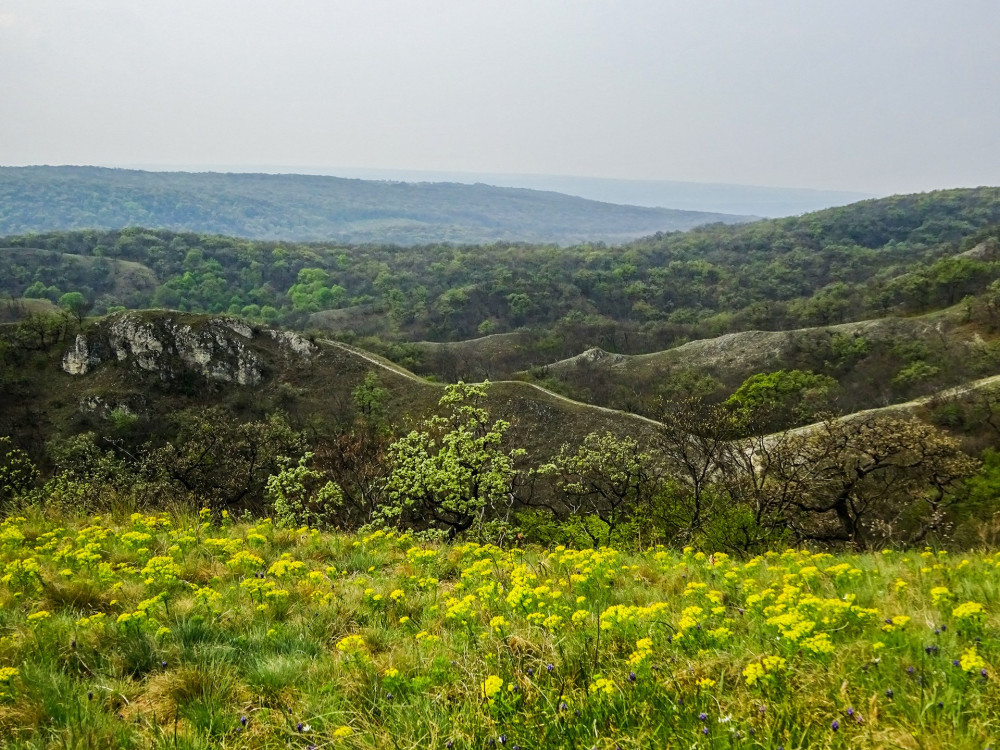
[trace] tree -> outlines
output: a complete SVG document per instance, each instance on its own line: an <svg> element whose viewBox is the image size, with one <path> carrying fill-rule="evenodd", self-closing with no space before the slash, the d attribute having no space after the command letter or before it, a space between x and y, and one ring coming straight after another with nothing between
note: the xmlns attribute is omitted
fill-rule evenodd
<svg viewBox="0 0 1000 750"><path fill-rule="evenodd" d="M59 297L59 306L69 311L76 319L79 325L83 320L93 307L93 303L87 300L81 292L69 292Z"/></svg>
<svg viewBox="0 0 1000 750"><path fill-rule="evenodd" d="M571 517L581 522L581 527L595 547L609 544L618 528L641 510L648 509L658 490L658 476L653 467L652 456L641 448L636 440L629 437L619 438L609 432L589 434L575 451L565 444L551 463L539 467L538 474L553 476ZM597 518L604 527L603 535L588 521L588 517Z"/></svg>
<svg viewBox="0 0 1000 750"><path fill-rule="evenodd" d="M657 518L664 533L686 542L701 530L710 511L711 487L722 475L723 467L730 465L735 442L748 428L749 412L740 413L724 405L709 405L697 397L677 401L666 401L661 404L658 415L661 426L656 433L655 447L664 462L666 471L674 480L672 490L657 511Z"/></svg>
<svg viewBox="0 0 1000 750"><path fill-rule="evenodd" d="M803 433L790 436L775 454L761 457L776 482L785 487L787 503L785 510L788 524L800 539L830 542L845 542L860 550L896 541L911 544L923 542L930 533L946 533L949 524L948 509L960 500L960 481L974 473L979 463L962 451L958 441L943 431L918 420L892 416L872 415L825 422Z"/></svg>
<svg viewBox="0 0 1000 750"><path fill-rule="evenodd" d="M31 488L38 476L37 469L26 453L15 446L9 436L0 436L0 501L5 505L11 500L24 493Z"/></svg>
<svg viewBox="0 0 1000 750"><path fill-rule="evenodd" d="M177 418L179 429L176 439L151 454L148 460L149 465L171 482L179 485L198 502L217 509L260 508L268 478L281 472L290 457L297 458L305 452L305 444L301 434L291 429L282 417L274 416L266 420L240 422L216 408L201 412L180 414Z"/></svg>
<svg viewBox="0 0 1000 750"><path fill-rule="evenodd" d="M516 475L515 459L525 454L523 450L506 450L503 441L510 424L501 420L492 422L489 413L481 404L487 393L488 384L470 385L461 382L447 387L439 405L447 410L447 414L425 420L421 429L412 431L389 446L390 475L386 484L386 502L376 513L376 523L423 531L428 535L453 539L459 534L473 529L486 531L490 522L503 524L512 505Z"/></svg>
<svg viewBox="0 0 1000 750"><path fill-rule="evenodd" d="M832 406L832 398L839 386L836 380L829 376L800 370L780 370L775 372L755 374L746 379L727 401L729 406L751 413L755 413L758 418L765 413L769 414L768 422L771 429L779 429L793 424L808 421Z"/></svg>

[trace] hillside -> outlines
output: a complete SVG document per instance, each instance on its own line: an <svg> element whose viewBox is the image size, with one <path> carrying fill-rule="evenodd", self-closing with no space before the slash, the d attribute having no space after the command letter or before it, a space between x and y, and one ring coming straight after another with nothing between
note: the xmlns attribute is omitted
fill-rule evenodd
<svg viewBox="0 0 1000 750"><path fill-rule="evenodd" d="M894 314L914 315L955 304L965 295L981 293L998 275L997 250L1000 246L1000 188L978 188L880 199L794 218L655 235L623 246L494 244L478 246L435 245L415 247L255 241L162 230L85 231L24 235L0 240L0 293L56 300L65 292L80 291L99 314L115 308L167 307L195 312L232 314L300 330L317 328L372 349L380 342L456 341L526 329L534 333L540 356L529 356L528 365L554 361L593 347L629 354L657 351L685 341L749 329L774 330L833 324ZM115 260L136 264L133 274Z"/></svg>
<svg viewBox="0 0 1000 750"><path fill-rule="evenodd" d="M383 420L399 429L433 412L444 389L376 356L337 342L307 339L293 333L250 325L239 319L193 315L169 311L115 314L59 341L58 330L44 347L36 341L11 342L12 327L5 332L9 348L0 347L6 366L0 369L0 435L13 435L40 460L44 460L44 445L88 430L133 441L168 439L172 434L171 414L216 408L241 420L262 419L273 413L285 414L294 427L328 435L344 428L358 415L352 394L371 372L386 391ZM641 434L651 428L641 418L569 400L526 382L495 382L489 391L488 406L493 416L511 421L511 438L530 452L533 461L547 460L565 442L580 441L589 432L609 430L619 434ZM129 414L128 429L115 433L114 413Z"/></svg>
<svg viewBox="0 0 1000 750"><path fill-rule="evenodd" d="M450 183L403 183L305 175L157 172L86 167L0 167L0 234L79 229L118 229L135 226L266 239L412 245L437 242L482 243L501 241L549 242L563 244L587 241L619 242L660 231L682 230L706 223L745 221L749 218L717 213L617 205L543 191Z"/></svg>

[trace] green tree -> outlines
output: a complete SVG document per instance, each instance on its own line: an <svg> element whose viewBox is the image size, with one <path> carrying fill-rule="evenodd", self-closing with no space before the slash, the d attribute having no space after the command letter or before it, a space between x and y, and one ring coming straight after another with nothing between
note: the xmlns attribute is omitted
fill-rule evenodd
<svg viewBox="0 0 1000 750"><path fill-rule="evenodd" d="M831 408L838 385L837 381L830 376L799 370L781 370L769 373L762 373L751 376L730 396L726 403L730 407L748 413L768 414L771 428L785 427L792 423L801 423L811 419L821 412Z"/></svg>
<svg viewBox="0 0 1000 750"><path fill-rule="evenodd" d="M87 300L82 293L73 291L62 295L59 299L59 306L70 312L76 319L78 323L82 323L83 319L90 311L93 307L93 303Z"/></svg>
<svg viewBox="0 0 1000 750"><path fill-rule="evenodd" d="M539 467L538 474L553 477L571 518L578 521L583 531L596 548L610 543L619 527L635 517L638 511L648 509L659 488L659 477L653 466L652 455L640 447L637 441L629 437L620 438L609 432L589 434L575 450L565 444L551 463ZM587 522L595 518L601 522L598 526Z"/></svg>
<svg viewBox="0 0 1000 750"><path fill-rule="evenodd" d="M447 413L425 420L421 429L412 431L391 445L388 452L391 472L386 485L386 502L377 512L377 523L422 531L429 536L453 539L460 533L468 531L488 533L491 525L503 526L513 503L517 471L514 460L525 454L523 450L507 450L503 441L510 424L502 420L493 421L482 403L487 393L488 383L473 385L461 383L447 386L439 404Z"/></svg>

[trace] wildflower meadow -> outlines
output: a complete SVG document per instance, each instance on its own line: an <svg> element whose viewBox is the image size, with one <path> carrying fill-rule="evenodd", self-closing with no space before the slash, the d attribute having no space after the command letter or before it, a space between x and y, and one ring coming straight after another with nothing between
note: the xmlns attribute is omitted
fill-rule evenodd
<svg viewBox="0 0 1000 750"><path fill-rule="evenodd" d="M955 553L933 550L834 555L795 549L741 560L707 551L508 548L472 544L428 544L400 534L347 535L184 513L76 518L32 512L0 523L0 738L8 748L682 748L988 748L1000 740L999 553Z"/></svg>

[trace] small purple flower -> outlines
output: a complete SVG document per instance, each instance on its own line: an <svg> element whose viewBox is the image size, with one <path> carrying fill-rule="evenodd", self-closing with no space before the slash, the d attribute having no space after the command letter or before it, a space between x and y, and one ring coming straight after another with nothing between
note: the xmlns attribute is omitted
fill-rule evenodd
<svg viewBox="0 0 1000 750"><path fill-rule="evenodd" d="M943 709L944 707L944 706L943 702L939 701L937 704L937 708L939 709Z"/></svg>
<svg viewBox="0 0 1000 750"><path fill-rule="evenodd" d="M546 669L549 673L553 672L554 668L554 664L550 663L546 665Z"/></svg>
<svg viewBox="0 0 1000 750"><path fill-rule="evenodd" d="M245 715L241 716L240 721L241 725L245 727L247 725L248 721L247 717Z"/></svg>
<svg viewBox="0 0 1000 750"><path fill-rule="evenodd" d="M960 667L960 663L958 659L952 661L952 663L954 667Z"/></svg>
<svg viewBox="0 0 1000 750"><path fill-rule="evenodd" d="M852 717L853 717L855 713L853 708L849 707L846 712L847 716Z"/></svg>
<svg viewBox="0 0 1000 750"><path fill-rule="evenodd" d="M452 740L448 740L445 745L445 747L449 750L453 747L454 744Z"/></svg>
<svg viewBox="0 0 1000 750"><path fill-rule="evenodd" d="M909 675L913 675L915 672L915 668L912 666L911 666L907 668L907 672Z"/></svg>
<svg viewBox="0 0 1000 750"><path fill-rule="evenodd" d="M165 669L167 666L167 662L165 661L161 661L160 667Z"/></svg>
<svg viewBox="0 0 1000 750"><path fill-rule="evenodd" d="M708 717L706 713L702 712L703 713L700 713L698 718L702 721L707 721Z"/></svg>
<svg viewBox="0 0 1000 750"><path fill-rule="evenodd" d="M498 738L498 744L503 745L507 742L507 738L505 734L501 734Z"/></svg>
<svg viewBox="0 0 1000 750"><path fill-rule="evenodd" d="M534 669L530 667L527 669L527 673L529 677L533 676L534 674Z"/></svg>
<svg viewBox="0 0 1000 750"><path fill-rule="evenodd" d="M94 697L94 695L92 691L89 691L87 695L88 701L92 701Z"/></svg>
<svg viewBox="0 0 1000 750"><path fill-rule="evenodd" d="M835 732L839 730L840 726L839 721L837 720L833 720L831 724L831 730Z"/></svg>
<svg viewBox="0 0 1000 750"><path fill-rule="evenodd" d="M629 681L634 683L637 679L637 677L634 671L630 671L629 675L628 676Z"/></svg>
<svg viewBox="0 0 1000 750"><path fill-rule="evenodd" d="M892 699L894 696L893 690L891 688L887 688L885 693L886 697Z"/></svg>
<svg viewBox="0 0 1000 750"><path fill-rule="evenodd" d="M983 679L987 679L988 674L986 668L982 668L980 674Z"/></svg>
<svg viewBox="0 0 1000 750"><path fill-rule="evenodd" d="M704 728L703 726L702 733L704 735L708 735L709 733L709 729L706 725Z"/></svg>
<svg viewBox="0 0 1000 750"><path fill-rule="evenodd" d="M941 632L945 632L947 630L947 626L945 625L941 625L940 628Z"/></svg>
<svg viewBox="0 0 1000 750"><path fill-rule="evenodd" d="M391 701L393 698L393 694L390 692L386 694L386 700Z"/></svg>

